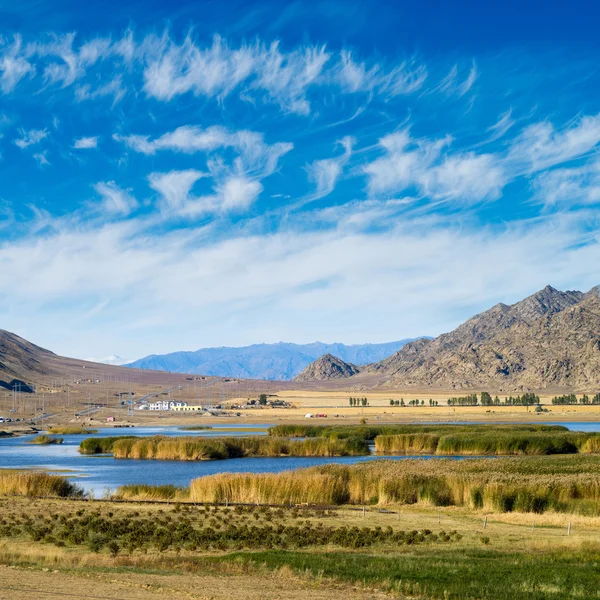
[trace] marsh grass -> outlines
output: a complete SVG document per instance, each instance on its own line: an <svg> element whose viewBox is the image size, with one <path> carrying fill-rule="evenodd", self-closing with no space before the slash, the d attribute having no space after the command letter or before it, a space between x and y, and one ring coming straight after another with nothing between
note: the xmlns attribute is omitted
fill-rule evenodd
<svg viewBox="0 0 600 600"><path fill-rule="evenodd" d="M483 430L459 430L450 434L417 433L390 435L380 435L375 438L375 449L377 453L394 454L411 454L422 453L442 455L538 455L592 453L600 452L600 436L595 433L527 431Z"/></svg>
<svg viewBox="0 0 600 600"><path fill-rule="evenodd" d="M189 488L181 487L173 485L161 485L157 486L142 484L131 484L129 485L120 486L118 492L115 497L119 499L152 500L162 500L185 501L189 500L190 496L190 492Z"/></svg>
<svg viewBox="0 0 600 600"><path fill-rule="evenodd" d="M323 438L300 440L260 437L232 437L214 438L153 436L144 437L91 438L81 442L80 452L84 454L112 453L115 458L122 459L194 460L212 460L258 456L280 457L285 456L321 456L325 457L342 456L369 455L369 449L366 442L358 437L339 440Z"/></svg>
<svg viewBox="0 0 600 600"><path fill-rule="evenodd" d="M20 471L0 470L0 496L7 496L15 495L33 497L47 497L51 496L64 497L79 497L83 495L82 490L77 486L61 476L38 472Z"/></svg>
<svg viewBox="0 0 600 600"><path fill-rule="evenodd" d="M63 438L46 435L39 435L28 441L29 444L40 445L54 445L63 443Z"/></svg>
<svg viewBox="0 0 600 600"><path fill-rule="evenodd" d="M428 460L376 461L351 465L329 465L273 474L234 474L226 473L202 477L191 481L190 498L196 502L223 502L226 497L231 502L251 502L281 504L313 503L318 504L367 504L383 506L410 504L420 504L432 506L462 506L494 512L564 512L592 516L600 515L600 462L595 456L523 457L506 459L456 460Z"/></svg>
<svg viewBox="0 0 600 600"><path fill-rule="evenodd" d="M136 439L134 436L111 436L113 437L93 438L87 438L81 441L79 447L79 452L86 455L99 454L108 454L112 453L115 442L119 440Z"/></svg>
<svg viewBox="0 0 600 600"><path fill-rule="evenodd" d="M481 424L461 425L443 424L437 425L401 424L372 426L368 425L355 426L341 425L321 425L290 424L276 426L268 428L268 435L275 437L303 437L307 438L324 437L341 439L349 437L360 437L366 440L373 441L378 436L383 436L413 434L429 434L439 436L455 434L501 433L551 433L568 432L567 427L556 425L519 424Z"/></svg>

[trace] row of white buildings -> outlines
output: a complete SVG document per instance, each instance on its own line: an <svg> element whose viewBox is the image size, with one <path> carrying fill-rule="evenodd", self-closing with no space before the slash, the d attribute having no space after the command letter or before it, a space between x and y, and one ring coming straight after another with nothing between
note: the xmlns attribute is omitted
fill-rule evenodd
<svg viewBox="0 0 600 600"><path fill-rule="evenodd" d="M187 406L187 403L179 401L162 400L155 402L142 404L136 409L141 410L164 411L176 410L180 410Z"/></svg>

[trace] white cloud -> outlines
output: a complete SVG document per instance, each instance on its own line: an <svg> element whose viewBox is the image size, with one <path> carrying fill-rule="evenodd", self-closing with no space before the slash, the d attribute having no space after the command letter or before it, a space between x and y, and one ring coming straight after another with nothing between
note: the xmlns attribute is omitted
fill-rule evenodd
<svg viewBox="0 0 600 600"><path fill-rule="evenodd" d="M12 45L7 48L3 47L2 40L0 37L0 89L5 94L12 92L19 83L24 77L33 75L35 68L23 55L22 50L22 39L20 35L15 35Z"/></svg>
<svg viewBox="0 0 600 600"><path fill-rule="evenodd" d="M203 200L191 195L191 190L198 180L206 176L206 174L196 170L190 169L191 170L178 171L174 170L166 173L152 173L148 178L150 187L160 194L160 210L167 216L176 216L198 214L210 210L210 205Z"/></svg>
<svg viewBox="0 0 600 600"><path fill-rule="evenodd" d="M508 157L509 161L526 172L532 173L584 156L596 148L600 142L600 115L582 117L563 130L556 130L553 124L549 122L542 122L527 126L512 143Z"/></svg>
<svg viewBox="0 0 600 600"><path fill-rule="evenodd" d="M98 137L82 137L74 140L73 147L75 149L93 149L97 147L98 143Z"/></svg>
<svg viewBox="0 0 600 600"><path fill-rule="evenodd" d="M123 136L117 134L113 136L115 140L123 143L128 147L138 152L151 155L161 151L167 150L185 153L208 152L226 148L232 148L239 152L243 164L240 166L245 170L253 170L260 171L263 176L270 174L276 169L279 158L293 149L293 143L277 143L270 145L265 143L263 134L246 130L232 131L220 126L213 126L205 129L195 126L182 126L151 141L150 136L134 135Z"/></svg>
<svg viewBox="0 0 600 600"><path fill-rule="evenodd" d="M256 200L263 189L261 182L239 173L235 174L226 169L223 175L217 178L212 193L199 196L193 194L192 189L197 182L208 174L193 170L173 171L166 173L152 173L149 177L149 185L160 195L159 208L165 218L181 217L188 218L195 218L203 215L221 213L233 213L247 210Z"/></svg>
<svg viewBox="0 0 600 600"><path fill-rule="evenodd" d="M138 202L130 193L120 188L112 181L108 182L100 182L94 185L94 189L102 198L101 208L103 212L113 215L127 216L138 207Z"/></svg>
<svg viewBox="0 0 600 600"><path fill-rule="evenodd" d="M244 82L247 87L266 93L266 98L291 112L305 114L309 113L309 104L305 96L307 87L316 81L330 55L321 47L306 47L286 53L280 51L278 41L266 46L261 43L243 45L236 49L230 48L221 36L215 36L211 47L203 48L199 46L188 36L180 46L165 34L160 38L147 38L144 43L146 63L144 74L146 94L167 101L181 94L189 92L198 95L223 98Z"/></svg>
<svg viewBox="0 0 600 600"><path fill-rule="evenodd" d="M20 129L19 133L21 137L14 140L15 145L24 150L28 147L37 144L48 136L48 133L46 129L42 130L28 130Z"/></svg>
<svg viewBox="0 0 600 600"><path fill-rule="evenodd" d="M368 190L371 197L380 194L389 196L414 188L423 196L437 200L453 200L471 202L497 198L507 180L505 172L498 158L490 154L477 154L473 152L460 152L450 153L448 148L453 140L448 136L438 140L412 139L407 129L386 136L379 141L386 154L365 165L364 170L368 178Z"/></svg>
<svg viewBox="0 0 600 600"><path fill-rule="evenodd" d="M343 147L344 151L342 155L336 158L318 160L313 162L307 167L309 179L315 184L316 188L310 199L314 199L321 198L330 194L334 189L338 180L342 173L344 167L350 158L355 141L353 137L348 136L340 140L339 144Z"/></svg>
<svg viewBox="0 0 600 600"><path fill-rule="evenodd" d="M222 201L221 209L228 211L246 210L257 198L263 189L261 184L257 181L249 179L243 176L234 176L229 178L217 189Z"/></svg>
<svg viewBox="0 0 600 600"><path fill-rule="evenodd" d="M38 162L40 166L47 166L51 165L47 157L47 153L45 150L44 152L36 153L33 154L33 158Z"/></svg>
<svg viewBox="0 0 600 600"><path fill-rule="evenodd" d="M279 41L256 40L252 43L231 44L217 34L209 44L203 44L190 33L180 42L165 31L160 35L147 35L136 40L130 30L119 39L97 37L79 42L76 34L48 34L26 44L16 35L12 43L4 43L0 37L0 90L4 93L11 93L25 77L39 81L38 86L72 87L77 101L109 97L115 105L129 92L138 94L140 85L147 96L166 102L186 93L222 101L235 92L241 100L275 104L285 112L303 115L311 114L311 91L333 86L340 93L381 95L386 101L395 96L410 94L422 88L427 76L427 67L413 58L385 66L371 59L357 59L347 49L329 50L323 45L300 45L284 49ZM456 83L456 93L461 94L472 85L476 73L473 69L471 74L462 84Z"/></svg>
<svg viewBox="0 0 600 600"><path fill-rule="evenodd" d="M59 224L34 236L0 242L0 276L6 281L20 280L21 285L0 291L0 302L11 315L11 326L23 334L35 332L34 340L59 351L90 357L92 348L118 347L120 353L132 356L198 346L197 332L202 330L202 345L238 344L284 338L305 341L326 336L351 342L436 333L448 330L475 313L499 301L514 301L550 283L567 289L592 287L600 278L600 244L585 233L590 224L585 215L512 223L501 229L444 222L438 219L386 219L386 230L368 234L357 228L335 226L319 231L304 231L289 223L284 230L265 235L238 235L231 231L225 238L207 239L199 228L187 227L167 232L151 232L138 219L104 224L86 222ZM95 306L110 298L96 318L73 323L72 311Z"/></svg>
<svg viewBox="0 0 600 600"><path fill-rule="evenodd" d="M253 137L255 143L262 144L262 135L251 132L229 132L225 127L215 126L204 129L196 126L182 126L171 132L167 133L153 140L148 136L136 135L122 136L117 134L113 136L115 140L125 143L130 149L146 154L154 154L159 151L164 150L178 151L186 153L192 153L202 151L206 152L225 147L240 147L242 140L248 137Z"/></svg>
<svg viewBox="0 0 600 600"><path fill-rule="evenodd" d="M471 90L478 76L477 68L474 61L465 80L460 81L459 74L459 67L455 64L434 90L443 92L449 95L454 95L458 97L462 97Z"/></svg>
<svg viewBox="0 0 600 600"><path fill-rule="evenodd" d="M600 204L600 159L581 167L557 169L544 172L538 175L534 181L535 196L540 202L548 207L568 207L573 205Z"/></svg>
<svg viewBox="0 0 600 600"><path fill-rule="evenodd" d="M488 142L494 141L501 138L507 133L509 129L513 127L515 123L514 119L512 117L512 108L500 115L496 123L486 130L492 134Z"/></svg>
<svg viewBox="0 0 600 600"><path fill-rule="evenodd" d="M113 97L113 106L117 104L126 94L127 92L121 76L117 75L110 81L95 88L94 88L89 84L85 84L77 87L75 91L76 100L80 102L87 100L91 100L102 97Z"/></svg>

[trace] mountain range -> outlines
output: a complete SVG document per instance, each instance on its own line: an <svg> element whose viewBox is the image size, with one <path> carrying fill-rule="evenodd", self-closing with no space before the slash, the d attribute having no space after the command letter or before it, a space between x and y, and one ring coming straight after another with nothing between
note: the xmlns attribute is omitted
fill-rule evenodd
<svg viewBox="0 0 600 600"><path fill-rule="evenodd" d="M548 286L542 290L513 305L499 304L484 312L473 317L449 333L445 333L434 339L421 339L408 343L390 357L360 369L361 378L366 374L379 375L378 385L389 387L437 387L443 389L477 389L488 388L499 391L556 389L596 391L600 389L600 285L585 293L578 291L561 291ZM350 369L338 364L335 370L321 362L306 369L305 382L310 372L314 380L338 379L341 372L351 379L357 375ZM335 376L326 375L328 371L335 372Z"/></svg>
<svg viewBox="0 0 600 600"><path fill-rule="evenodd" d="M257 344L244 347L231 347L207 348L194 351L183 351L160 355L151 355L128 364L127 367L183 373L228 377L280 380L291 380L316 359L326 354L332 354L343 361L359 365L363 365L379 361L393 354L413 339L405 339L399 341L377 344L346 345L341 343L329 344L318 342L303 345L291 343Z"/></svg>
<svg viewBox="0 0 600 600"><path fill-rule="evenodd" d="M548 287L512 305L499 304L473 317L452 331L437 337L380 344L348 346L341 344L264 344L240 348L218 348L146 358L131 364L139 368L170 369L173 373L143 371L149 382L163 383L168 380L173 384L182 379L182 372L250 378L296 379L291 385L314 382L325 384L329 381L368 388L375 387L462 389L498 391L552 390L600 392L600 285L585 293L578 291L562 291ZM25 391L24 386L34 386L44 379L66 377L109 378L113 381L127 381L131 372L128 368L61 357L10 332L0 330L0 387Z"/></svg>

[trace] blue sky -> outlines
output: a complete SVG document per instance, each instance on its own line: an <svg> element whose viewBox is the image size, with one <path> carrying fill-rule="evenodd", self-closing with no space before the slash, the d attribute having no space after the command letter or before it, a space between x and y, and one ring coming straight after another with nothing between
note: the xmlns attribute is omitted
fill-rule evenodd
<svg viewBox="0 0 600 600"><path fill-rule="evenodd" d="M547 285L585 290L600 283L600 93L598 11L593 2L548 3L414 2L116 2L85 8L73 1L0 3L0 326L63 354L89 358L115 354L130 358L182 349L279 341L377 342L440 333L499 301L513 302Z"/></svg>

